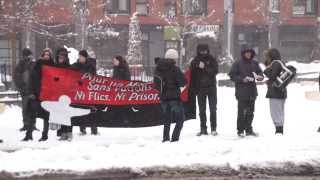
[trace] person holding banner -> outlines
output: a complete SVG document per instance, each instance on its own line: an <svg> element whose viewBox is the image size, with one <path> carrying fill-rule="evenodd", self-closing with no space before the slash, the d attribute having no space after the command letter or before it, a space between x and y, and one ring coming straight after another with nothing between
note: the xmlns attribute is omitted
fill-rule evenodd
<svg viewBox="0 0 320 180"><path fill-rule="evenodd" d="M73 64L72 63L72 68L83 73L90 73L95 75L96 73L96 68L93 64L95 63L90 63L89 60L89 56L87 51L86 50L82 50L80 51L79 52L79 58L77 62ZM98 129L96 126L92 126L91 129L91 134L94 135L98 135ZM86 135L86 127L84 126L80 126L80 131L81 135Z"/></svg>
<svg viewBox="0 0 320 180"><path fill-rule="evenodd" d="M185 121L184 109L183 104L180 98L181 94L181 89L185 86L187 82L184 75L180 69L175 65L177 60L178 60L179 56L177 51L173 49L169 49L165 55L165 59L161 60L158 60L156 68L154 75L154 79L155 87L159 92L162 112L164 123L163 138L162 142L166 142L169 141L174 142L179 141L180 134L183 127L184 119ZM176 122L176 124L170 141L170 127L172 122Z"/></svg>
<svg viewBox="0 0 320 180"><path fill-rule="evenodd" d="M70 62L68 55L68 52L64 48L57 52L55 63L54 66L60 68L69 68L71 67ZM61 126L61 127L58 131L58 135L60 132L60 136L59 140L62 141L71 141L73 139L72 130L72 126Z"/></svg>
<svg viewBox="0 0 320 180"><path fill-rule="evenodd" d="M123 80L131 80L131 77L128 64L125 59L121 56L117 56L113 58L113 74L112 78L114 79Z"/></svg>
<svg viewBox="0 0 320 180"><path fill-rule="evenodd" d="M45 48L47 49L44 49L41 55L39 60L37 60L33 71L31 77L32 75L32 82L31 80L32 86L32 91L34 98L31 104L31 108L33 109L33 114L34 122L33 122L35 125L35 120L38 116L44 120L43 127L42 135L39 141L46 141L48 138L49 122L48 124L49 118L49 112L48 112L41 107L41 102L39 98L40 94L42 75L42 67L45 65L51 65L51 67L54 63L52 56L52 53L51 49ZM32 134L33 128L29 127L26 133L26 135L23 141L28 141L33 139Z"/></svg>

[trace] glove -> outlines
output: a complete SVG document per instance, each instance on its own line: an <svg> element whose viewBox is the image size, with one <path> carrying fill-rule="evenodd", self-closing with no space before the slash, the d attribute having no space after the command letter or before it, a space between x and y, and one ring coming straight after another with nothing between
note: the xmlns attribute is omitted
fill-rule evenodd
<svg viewBox="0 0 320 180"><path fill-rule="evenodd" d="M252 77L246 76L243 80L244 83L254 82L256 80Z"/></svg>
<svg viewBox="0 0 320 180"><path fill-rule="evenodd" d="M31 94L27 97L30 99L35 100L36 98L37 97L33 94Z"/></svg>

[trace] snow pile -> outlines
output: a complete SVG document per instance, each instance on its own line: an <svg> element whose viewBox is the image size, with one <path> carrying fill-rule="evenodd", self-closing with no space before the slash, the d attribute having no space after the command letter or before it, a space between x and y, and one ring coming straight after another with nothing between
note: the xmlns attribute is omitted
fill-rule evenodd
<svg viewBox="0 0 320 180"><path fill-rule="evenodd" d="M74 127L74 142L58 142L55 133L51 130L48 142L40 143L36 141L26 143L20 142L24 135L17 130L22 126L20 108L15 106L7 107L5 112L0 115L0 138L4 139L6 143L0 144L0 170L12 172L31 171L35 173L41 173L40 169L59 170L61 169L79 171L128 167L132 169L157 166L180 167L192 165L227 166L237 169L241 166L252 167L271 167L280 166L288 162L296 164L307 163L316 166L320 166L320 134L316 132L319 124L319 102L310 102L305 99L304 92L317 89L317 84L303 86L298 84L291 84L288 88L288 99L286 105L285 135L281 137L274 135L274 128L270 117L268 100L264 96L266 92L266 85L258 86L260 96L257 98L255 118L253 125L254 129L261 135L257 138L251 138L239 139L236 134L237 103L234 97L234 88L218 87L218 97L223 97L218 99L218 136L195 137L199 129L199 119L187 121L184 126L181 136L181 141L177 143L161 143L162 133L162 126L157 127L133 129L99 128L101 135L97 136L78 136L78 127ZM34 140L40 138L42 132L34 132ZM42 121L38 121L37 127L41 129Z"/></svg>
<svg viewBox="0 0 320 180"><path fill-rule="evenodd" d="M70 62L70 64L76 63L78 59L78 57L79 51L77 49L70 47L64 46L67 50L69 52L68 55Z"/></svg>

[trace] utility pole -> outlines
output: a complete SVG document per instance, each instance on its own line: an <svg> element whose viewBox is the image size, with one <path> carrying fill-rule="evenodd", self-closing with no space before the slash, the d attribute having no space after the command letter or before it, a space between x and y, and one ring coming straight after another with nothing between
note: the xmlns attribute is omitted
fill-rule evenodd
<svg viewBox="0 0 320 180"><path fill-rule="evenodd" d="M225 54L228 61L233 61L233 47L234 37L233 35L234 31L233 27L234 23L234 6L235 0L224 0L224 13L225 11L224 18L224 44Z"/></svg>
<svg viewBox="0 0 320 180"><path fill-rule="evenodd" d="M280 0L269 0L269 18L268 22L269 26L269 31L268 35L269 41L269 48L279 48L279 34L280 16Z"/></svg>

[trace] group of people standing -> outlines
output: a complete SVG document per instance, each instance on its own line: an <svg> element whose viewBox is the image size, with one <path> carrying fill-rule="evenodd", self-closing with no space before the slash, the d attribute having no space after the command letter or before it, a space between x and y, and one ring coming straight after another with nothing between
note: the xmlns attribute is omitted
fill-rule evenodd
<svg viewBox="0 0 320 180"><path fill-rule="evenodd" d="M26 134L22 141L28 141L33 140L33 131L38 129L35 127L36 118L40 118L44 120L42 135L39 141L45 141L48 139L49 121L50 113L41 107L41 102L39 98L42 78L42 67L45 65L61 68L69 68L84 73L89 73L96 74L96 59L89 57L88 52L84 50L79 51L78 60L74 64L70 64L67 48L59 48L56 52L54 57L51 49L47 48L43 50L39 59L35 59L31 50L25 47L22 52L22 58L15 69L13 80L17 89L20 93L22 98L22 112L23 126L19 131L26 131ZM119 79L130 80L130 74L128 65L122 56L117 56L113 59L114 71L114 78ZM57 132L57 136L61 136L59 140L66 141L71 141L73 137L71 126L62 126ZM91 130L91 135L98 135L98 128L92 125ZM86 135L86 126L80 126L80 131L81 135Z"/></svg>
<svg viewBox="0 0 320 180"><path fill-rule="evenodd" d="M261 69L258 62L254 60L255 54L255 50L247 48L242 51L240 59L234 62L228 75L235 84L235 96L238 102L237 133L239 137L250 136L257 136L257 133L253 131L252 124L254 117L255 103L258 93L256 81L263 81L265 76L268 78L267 85L268 89L266 97L270 99L270 110L277 134L283 134L284 116L284 107L287 96L287 88L280 89L274 86L273 83L282 71L281 59L280 52L276 49L271 49L265 52L265 72ZM46 65L64 68L71 68L80 72L96 74L95 58L90 58L86 50L80 50L77 62L71 65L69 61L67 48L59 48L56 52L54 59L51 49L44 49L39 59L35 60L30 49L24 49L22 53L23 57L15 69L14 78L14 82L22 98L22 106L23 126L20 131L26 131L26 134L22 141L26 141L33 140L32 133L35 129L36 118L42 118L44 121L42 135L39 141L46 141L48 138L49 122L49 113L41 107L39 98L42 76L41 72L42 66ZM179 141L180 134L185 120L184 107L180 97L182 90L186 87L187 81L182 71L175 65L180 56L177 51L173 49L169 49L165 54L164 58L157 58L155 62L156 66L154 73L154 80L155 88L159 91L162 114L164 124L163 137L163 142L171 141L172 142ZM197 95L200 120L200 130L197 136L208 135L206 105L208 100L210 112L210 134L214 136L218 136L217 127L217 82L216 77L218 73L218 63L215 57L210 53L208 44L200 44L197 48L197 54L190 63L191 77L189 89ZM117 56L113 58L113 78L121 80L130 80L131 77L128 64L122 56ZM66 126L62 126L57 133L61 140L72 141L72 127ZM98 135L98 127L91 127L91 134ZM170 127L172 122L176 123L171 137L170 135ZM86 134L86 127L80 127L81 134Z"/></svg>
<svg viewBox="0 0 320 180"><path fill-rule="evenodd" d="M282 135L284 122L284 111L285 101L287 97L287 91L286 87L282 88L275 87L274 83L282 71L282 64L280 52L276 49L270 49L265 52L265 63L266 68L263 72L257 60L254 60L256 54L254 50L249 48L244 48L241 54L241 58L233 64L229 73L230 78L235 84L235 96L238 102L237 129L237 133L238 137L253 136L259 135L253 130L252 125L255 109L255 101L258 95L257 85L256 81L263 81L265 76L268 78L267 83L268 88L266 98L270 98L270 113L275 126L275 133ZM172 142L179 140L179 136L183 126L184 118L184 110L180 99L181 91L186 84L186 80L181 71L175 64L179 56L177 51L171 49L166 52L164 59L158 59L154 78L155 86L159 91L164 121L163 142L170 141L170 123L177 122L171 138ZM208 100L209 107L211 135L218 136L217 127L217 82L216 77L218 73L218 62L210 53L208 44L200 44L197 48L197 54L190 63L191 77L190 88L196 95L198 102L200 121L200 131L197 136L208 135L206 105Z"/></svg>

